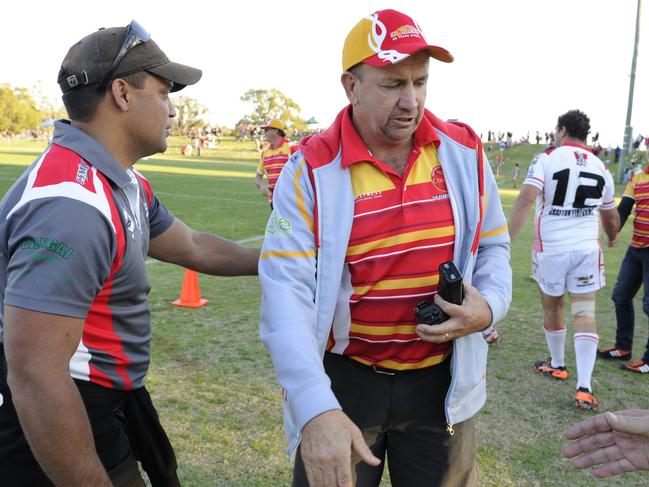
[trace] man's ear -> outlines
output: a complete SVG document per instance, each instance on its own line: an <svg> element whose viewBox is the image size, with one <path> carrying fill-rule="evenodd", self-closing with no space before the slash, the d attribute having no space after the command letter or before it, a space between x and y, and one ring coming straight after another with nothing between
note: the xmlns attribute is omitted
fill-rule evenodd
<svg viewBox="0 0 649 487"><path fill-rule="evenodd" d="M131 93L130 86L125 80L118 78L111 83L109 91L109 95L115 103L118 108L122 111L127 111L129 107L129 97Z"/></svg>
<svg viewBox="0 0 649 487"><path fill-rule="evenodd" d="M341 76L341 82L345 90L346 95L351 105L354 105L358 103L357 89L360 79L354 74L346 70Z"/></svg>

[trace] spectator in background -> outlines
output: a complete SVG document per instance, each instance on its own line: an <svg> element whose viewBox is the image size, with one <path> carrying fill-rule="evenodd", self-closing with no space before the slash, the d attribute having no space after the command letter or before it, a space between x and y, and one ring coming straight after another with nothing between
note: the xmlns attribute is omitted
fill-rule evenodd
<svg viewBox="0 0 649 487"><path fill-rule="evenodd" d="M502 168L503 168L505 160L505 159L502 147L497 154L495 163L496 169L495 174L496 176L500 176Z"/></svg>
<svg viewBox="0 0 649 487"><path fill-rule="evenodd" d="M519 163L515 163L515 164L512 171L512 187L515 188L517 187L517 183L520 176L520 170Z"/></svg>
<svg viewBox="0 0 649 487"><path fill-rule="evenodd" d="M634 150L638 150L640 146L640 145L644 140L644 136L640 134L636 137L636 138L633 143L633 148Z"/></svg>
<svg viewBox="0 0 649 487"><path fill-rule="evenodd" d="M616 163L618 163L620 158L621 153L621 149L618 144L618 146L616 146L614 153L615 154L614 161Z"/></svg>
<svg viewBox="0 0 649 487"><path fill-rule="evenodd" d="M261 147L261 154L255 177L255 183L263 195L267 196L271 209L273 208L272 197L273 191L282 169L288 160L291 154L295 152L296 146L290 144L286 137L286 129L284 123L277 119L273 119L260 127L263 131L264 141L267 143Z"/></svg>

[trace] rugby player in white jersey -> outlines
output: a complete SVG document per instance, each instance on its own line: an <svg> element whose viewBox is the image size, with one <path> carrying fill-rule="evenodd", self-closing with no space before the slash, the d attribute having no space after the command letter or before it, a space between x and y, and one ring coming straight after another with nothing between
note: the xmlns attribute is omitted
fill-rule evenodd
<svg viewBox="0 0 649 487"><path fill-rule="evenodd" d="M614 199L614 181L604 163L585 146L590 127L589 118L580 110L571 110L559 117L555 133L555 148L542 153L532 162L518 197L513 206L508 224L510 236L513 241L527 220L532 203L536 201L532 256L533 276L539 287L544 313L543 325L550 358L536 361L534 367L536 371L558 380L567 380L569 375L565 363L566 328L563 317L564 293L569 293L574 335L577 377L575 404L576 408L595 409L599 404L592 393L591 379L599 340L595 318L596 292L604 286L604 267L599 241L600 219L610 247L616 243L620 222Z"/></svg>

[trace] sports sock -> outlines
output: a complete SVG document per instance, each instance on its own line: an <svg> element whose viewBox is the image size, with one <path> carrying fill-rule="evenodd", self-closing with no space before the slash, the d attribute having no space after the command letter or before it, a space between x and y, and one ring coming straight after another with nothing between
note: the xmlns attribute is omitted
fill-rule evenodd
<svg viewBox="0 0 649 487"><path fill-rule="evenodd" d="M599 339L598 334L594 333L574 333L574 345L576 361L577 375L577 388L582 387L586 388L592 392L591 383L592 374L594 367Z"/></svg>
<svg viewBox="0 0 649 487"><path fill-rule="evenodd" d="M556 330L548 330L544 328L547 345L551 356L551 367L565 367L565 347L566 329Z"/></svg>

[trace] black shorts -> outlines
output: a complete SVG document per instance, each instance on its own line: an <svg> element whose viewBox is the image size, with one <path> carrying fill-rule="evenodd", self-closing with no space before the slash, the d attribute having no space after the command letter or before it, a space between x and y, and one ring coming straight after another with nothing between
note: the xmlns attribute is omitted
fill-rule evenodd
<svg viewBox="0 0 649 487"><path fill-rule="evenodd" d="M165 485L179 485L175 476L176 464L173 452L145 388L135 391L124 391L108 389L87 381L75 380L88 415L98 456L114 485L133 486L144 486L135 458L140 456L136 450L137 444L144 445L141 450L160 452L156 445L151 449L148 436L154 445L167 442L160 447L166 456L163 461L172 473L170 481ZM0 484L4 487L49 487L53 485L42 470L33 455L21 428L6 380L6 364L0 343L0 393L2 397L0 408ZM139 421L145 424L132 425ZM130 424L127 416L132 417Z"/></svg>

